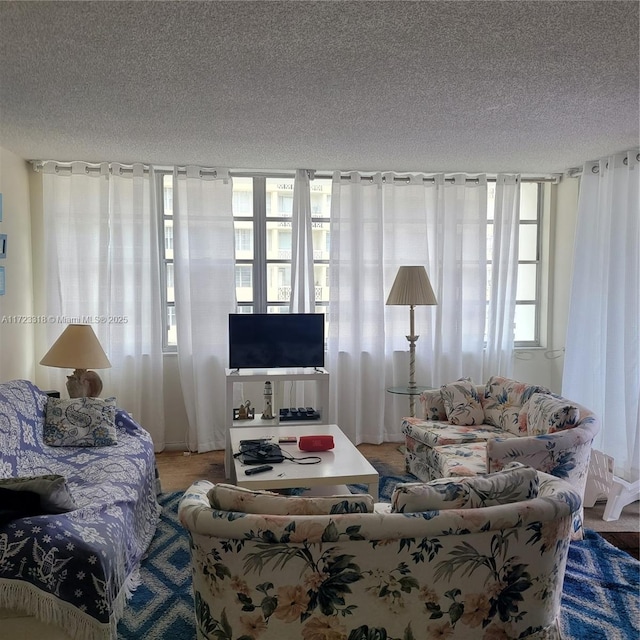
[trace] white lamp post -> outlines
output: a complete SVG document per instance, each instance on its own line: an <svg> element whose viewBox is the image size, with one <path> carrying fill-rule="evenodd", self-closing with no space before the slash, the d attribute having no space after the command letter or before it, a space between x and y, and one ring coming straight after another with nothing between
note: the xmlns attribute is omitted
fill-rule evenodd
<svg viewBox="0 0 640 640"><path fill-rule="evenodd" d="M406 336L410 346L409 375L408 390L410 394L410 406L411 416L415 415L415 395L411 392L416 389L415 372L415 344L419 336L415 334L414 307L418 305L437 305L437 301L424 266L400 266L386 302L387 305L410 305L410 334Z"/></svg>

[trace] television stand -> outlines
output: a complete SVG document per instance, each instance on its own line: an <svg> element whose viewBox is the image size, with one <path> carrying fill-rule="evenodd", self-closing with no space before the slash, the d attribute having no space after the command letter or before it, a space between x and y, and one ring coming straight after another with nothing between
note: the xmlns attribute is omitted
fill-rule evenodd
<svg viewBox="0 0 640 640"><path fill-rule="evenodd" d="M316 425L329 424L329 374L326 369L317 367L302 368L246 369L225 369L226 379L226 438L225 471L228 479L232 468L229 429L238 427L277 426L281 423L280 413L278 404L280 396L278 389L283 383L299 381L315 383L315 400L313 404L315 410L312 418L306 416L300 419L287 419L283 421L288 426L300 426L302 433L305 425L312 423ZM259 383L263 385L267 381L271 381L273 388L273 419L265 420L260 417L262 410L261 404L255 407L255 418L246 420L233 420L234 411L233 398L234 384L249 383ZM284 401L284 408L290 408L289 403Z"/></svg>

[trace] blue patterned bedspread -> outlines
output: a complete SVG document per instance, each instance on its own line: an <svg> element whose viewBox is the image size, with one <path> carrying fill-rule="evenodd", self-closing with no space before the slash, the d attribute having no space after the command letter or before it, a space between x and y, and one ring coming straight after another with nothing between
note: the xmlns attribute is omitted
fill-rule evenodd
<svg viewBox="0 0 640 640"><path fill-rule="evenodd" d="M48 397L27 380L0 384L0 478L21 477L55 473L65 477L71 494L79 508L63 514L21 518L0 526L0 607L18 608L47 622L54 621L75 637L89 640L115 638L117 623L122 614L127 595L135 588L139 563L155 532L159 511L156 499L154 450L150 436L125 411L116 413L117 445L102 447L51 447L43 443L43 427Z"/></svg>

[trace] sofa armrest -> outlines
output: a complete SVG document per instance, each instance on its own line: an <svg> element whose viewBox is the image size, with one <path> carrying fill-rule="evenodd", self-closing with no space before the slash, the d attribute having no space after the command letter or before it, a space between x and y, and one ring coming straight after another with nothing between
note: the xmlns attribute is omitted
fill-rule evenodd
<svg viewBox="0 0 640 640"><path fill-rule="evenodd" d="M536 436L526 436L509 439L496 439L487 441L487 472L499 471L510 462L517 461L568 481L579 490L582 498L588 469L591 446L595 434L593 429L577 427L569 430Z"/></svg>

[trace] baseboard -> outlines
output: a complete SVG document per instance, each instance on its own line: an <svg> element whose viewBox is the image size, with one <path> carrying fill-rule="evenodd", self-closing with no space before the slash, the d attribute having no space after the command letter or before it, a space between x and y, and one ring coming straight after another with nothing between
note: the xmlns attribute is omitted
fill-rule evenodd
<svg viewBox="0 0 640 640"><path fill-rule="evenodd" d="M188 452L189 450L187 445L183 442L181 443L166 443L162 451L181 451ZM196 452L191 452L194 453Z"/></svg>

